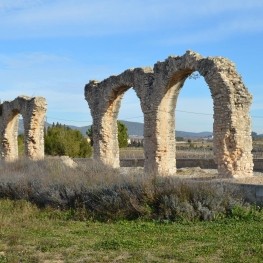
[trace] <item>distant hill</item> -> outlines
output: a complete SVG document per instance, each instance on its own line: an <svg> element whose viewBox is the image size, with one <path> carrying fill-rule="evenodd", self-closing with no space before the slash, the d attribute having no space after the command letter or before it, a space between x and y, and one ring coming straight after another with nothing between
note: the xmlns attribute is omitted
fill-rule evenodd
<svg viewBox="0 0 263 263"><path fill-rule="evenodd" d="M128 130L128 134L130 135L134 135L143 136L143 127L144 127L143 123L133 122L119 120L126 126ZM87 126L79 127L70 125L69 127L73 129L79 130L83 135L86 135L87 130L91 127L91 125Z"/></svg>
<svg viewBox="0 0 263 263"><path fill-rule="evenodd" d="M193 132L177 131L176 132L176 137L191 138L204 138L212 136L214 134L211 132L206 131L202 132L196 132L198 133Z"/></svg>
<svg viewBox="0 0 263 263"><path fill-rule="evenodd" d="M142 123L126 121L120 120L127 128L128 130L128 134L131 135L143 136L143 134L144 124Z"/></svg>
<svg viewBox="0 0 263 263"><path fill-rule="evenodd" d="M119 120L125 124L128 130L128 134L131 135L143 136L143 132L144 124L142 123L126 121ZM176 135L177 137L190 138L203 138L207 137L212 136L212 132L207 132L207 131L195 133L195 132L176 131ZM83 135L86 135L87 130L90 128L90 124L89 126L84 126L80 127L76 126L68 125L71 129L79 130ZM19 122L19 134L24 133L23 122L21 119ZM52 125L53 124L47 123L46 122L46 127L48 127Z"/></svg>

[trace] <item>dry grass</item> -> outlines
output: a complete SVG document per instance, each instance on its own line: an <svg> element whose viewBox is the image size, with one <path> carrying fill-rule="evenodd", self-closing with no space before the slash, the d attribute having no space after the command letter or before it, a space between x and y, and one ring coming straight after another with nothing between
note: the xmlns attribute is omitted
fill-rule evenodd
<svg viewBox="0 0 263 263"><path fill-rule="evenodd" d="M120 148L120 159L143 159L145 158L144 153L144 149L141 147L130 147L126 148Z"/></svg>
<svg viewBox="0 0 263 263"><path fill-rule="evenodd" d="M134 219L138 218L175 221L180 220L213 220L219 217L230 216L233 206L244 206L244 199L234 186L221 183L215 184L210 182L191 180L186 180L175 177L146 176L141 170L135 170L126 174L117 169L113 169L94 162L88 162L73 169L66 166L58 159L50 159L35 162L25 159L21 159L13 163L2 163L0 167L0 197L16 200L22 199L30 201L40 207L53 207L63 209L70 209L72 218L94 219L101 220Z"/></svg>

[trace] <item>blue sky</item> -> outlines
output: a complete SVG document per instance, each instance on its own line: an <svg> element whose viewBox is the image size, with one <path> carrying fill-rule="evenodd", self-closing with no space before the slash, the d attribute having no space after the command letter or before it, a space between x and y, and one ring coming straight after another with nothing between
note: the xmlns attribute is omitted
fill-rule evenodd
<svg viewBox="0 0 263 263"><path fill-rule="evenodd" d="M170 55L183 55L186 50L193 50L204 56L224 56L233 61L245 84L254 97L251 110L253 130L263 134L263 81L262 77L263 61L263 0L183 0L143 0L100 0L96 1L70 0L0 0L0 101L12 100L20 95L37 96L44 96L48 103L47 121L82 126L91 124L92 120L88 106L84 98L84 86L91 79L102 80L112 75L118 74L129 68L148 66L165 59ZM209 90L204 80L201 78L197 80L187 80L179 96L176 115L176 129L188 131L212 131L213 115L212 101ZM143 122L139 102L133 91L129 90L124 96L118 119Z"/></svg>

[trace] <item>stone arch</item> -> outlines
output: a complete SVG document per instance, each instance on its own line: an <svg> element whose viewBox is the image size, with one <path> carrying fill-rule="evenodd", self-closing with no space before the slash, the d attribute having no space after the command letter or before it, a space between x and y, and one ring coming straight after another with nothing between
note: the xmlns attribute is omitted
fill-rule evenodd
<svg viewBox="0 0 263 263"><path fill-rule="evenodd" d="M18 159L18 149L17 140L18 130L19 114L21 114L23 118L25 135L25 155L34 160L40 159L44 158L44 126L46 110L46 102L45 98L39 97L33 97L21 96L12 101L6 101L1 104L0 119L1 143L1 155L4 160L11 161Z"/></svg>
<svg viewBox="0 0 263 263"><path fill-rule="evenodd" d="M215 160L218 165L218 171L221 176L235 177L244 176L251 176L253 171L253 166L251 150L252 150L251 127L249 112L252 97L247 90L237 72L233 63L225 58L219 57L210 57L204 58L200 55L191 51L187 51L183 56L169 57L163 62L157 62L152 69L145 70L141 69L126 71L118 76L111 77L102 82L96 82L96 89L91 81L85 88L85 95L90 107L92 111L102 112L102 107L105 111L110 107L109 100L105 94L112 94L114 89L112 85L115 79L119 79L118 83L125 83L123 76L130 72L129 75L133 81L131 85L137 87L136 92L140 99L143 113L144 113L144 131L145 171L148 173L154 172L166 174L173 174L176 172L175 145L175 118L174 113L176 106L177 97L186 79L192 72L197 71L203 76L210 89L214 107L214 122L213 126L214 134L214 150ZM97 136L96 140L103 145L110 145L112 138L109 134L107 138L103 140ZM96 149L97 153L96 158L101 159L102 152ZM102 128L98 133L103 134L104 132Z"/></svg>
<svg viewBox="0 0 263 263"><path fill-rule="evenodd" d="M158 165L159 169L166 168L165 172L172 173L175 169L175 162L173 162L175 150L175 134L171 131L174 131L173 114L176 107L176 103L178 95L186 79L192 72L197 71L203 76L209 87L213 101L214 109L214 122L213 126L214 138L214 150L215 160L218 166L218 171L221 176L233 176L235 177L252 175L253 169L252 155L251 126L249 114L249 108L251 103L252 97L242 82L241 78L236 71L234 64L230 61L222 57L210 58L204 58L196 53L188 51L183 57L170 57L165 61L155 65L154 72L161 72L156 78L156 85L160 88L155 90L158 94L157 109L156 123L157 143L157 157L165 159L162 163L166 161L165 165ZM161 132L161 137L157 134Z"/></svg>
<svg viewBox="0 0 263 263"><path fill-rule="evenodd" d="M147 75L148 68L145 69L134 69L128 70L117 76L113 76L101 82L93 81L86 85L85 90L85 97L89 104L93 121L93 149L94 147L93 155L95 159L100 161L115 168L119 167L119 153L118 138L117 119L119 110L124 93L132 87L141 101L143 94L144 79ZM142 102L140 106L143 106Z"/></svg>

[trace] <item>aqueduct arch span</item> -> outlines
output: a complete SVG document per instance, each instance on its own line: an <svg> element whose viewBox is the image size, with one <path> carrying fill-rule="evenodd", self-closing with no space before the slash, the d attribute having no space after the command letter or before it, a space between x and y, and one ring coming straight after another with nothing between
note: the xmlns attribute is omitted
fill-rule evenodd
<svg viewBox="0 0 263 263"><path fill-rule="evenodd" d="M24 126L25 134L24 132L25 140L25 155L32 159L36 160L44 158L44 124L47 107L46 99L42 97L33 97L21 96L12 101L6 101L0 104L0 117L1 155L2 158L7 161L12 161L18 159L18 144L17 140L18 130L19 114L21 114L23 118Z"/></svg>
<svg viewBox="0 0 263 263"><path fill-rule="evenodd" d="M117 76L112 76L100 82L91 81L85 87L85 97L88 102L93 120L94 158L114 167L119 167L119 152L117 136L117 117L122 97L126 90L133 87L140 100L142 111L144 115L144 132L145 172L149 173L172 174L176 173L175 120L175 111L177 98L186 78L194 71L198 71L204 78L209 87L213 101L214 109L214 122L213 126L214 138L214 155L218 168L219 175L230 177L253 176L251 125L249 114L252 97L247 90L235 68L234 63L223 57L204 57L192 51L187 51L183 56L169 57L163 62L157 62L153 68L139 68L127 70Z"/></svg>

